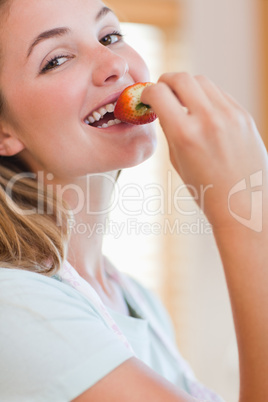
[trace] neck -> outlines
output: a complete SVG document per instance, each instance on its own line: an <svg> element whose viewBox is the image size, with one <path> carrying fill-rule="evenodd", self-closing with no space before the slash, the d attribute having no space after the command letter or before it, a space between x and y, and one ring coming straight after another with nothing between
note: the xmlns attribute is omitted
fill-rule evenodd
<svg viewBox="0 0 268 402"><path fill-rule="evenodd" d="M72 184L68 183L68 190L64 191L64 195L63 199L68 203L72 210L74 215L70 223L71 227L71 232L67 258L70 263L83 278L92 285L99 295L106 306L114 310L122 313L128 316L128 309L123 297L122 292L118 286L107 274L107 268L110 262L102 255L103 237L107 220L116 178L118 172L110 172L110 173L88 176Z"/></svg>
<svg viewBox="0 0 268 402"><path fill-rule="evenodd" d="M102 254L103 238L104 233L113 191L117 172L109 172L109 173L94 175L89 175L75 180L71 182L55 179L53 185L57 187L57 194L59 194L59 188L61 197L68 205L73 212L73 216L70 220L70 239L67 256L68 260L81 276L94 286L101 286L107 294L109 291L109 286L105 270L106 261Z"/></svg>

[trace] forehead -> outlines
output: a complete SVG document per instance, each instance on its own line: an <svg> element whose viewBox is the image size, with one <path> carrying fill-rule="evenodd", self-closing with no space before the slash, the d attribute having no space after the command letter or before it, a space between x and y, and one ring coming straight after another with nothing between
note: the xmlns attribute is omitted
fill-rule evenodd
<svg viewBox="0 0 268 402"><path fill-rule="evenodd" d="M15 53L18 59L22 56L25 56L25 50L37 35L47 30L62 26L79 27L85 26L90 27L94 18L98 12L105 4L100 0L12 0L8 2L8 12L4 12L3 18L0 23L1 27L1 52L3 64L7 56Z"/></svg>
<svg viewBox="0 0 268 402"><path fill-rule="evenodd" d="M17 41L22 35L25 39L48 28L64 24L73 23L81 21L82 17L92 18L98 9L105 5L101 0L12 0L8 2L8 12L4 12L3 21L1 18L2 34L8 39L13 36ZM1 16L3 15L1 9Z"/></svg>
<svg viewBox="0 0 268 402"><path fill-rule="evenodd" d="M89 16L94 13L95 9L104 5L101 0L10 0L7 2L9 11L7 14L9 20L18 22L22 20L25 24L27 19L34 23L37 19L39 23L51 21L61 16L62 18L67 17L69 12L72 11L74 18L85 13Z"/></svg>

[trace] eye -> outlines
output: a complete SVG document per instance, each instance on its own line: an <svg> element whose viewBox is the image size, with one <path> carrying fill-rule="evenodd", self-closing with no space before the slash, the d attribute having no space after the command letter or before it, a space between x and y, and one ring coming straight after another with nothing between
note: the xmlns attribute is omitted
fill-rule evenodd
<svg viewBox="0 0 268 402"><path fill-rule="evenodd" d="M53 59L48 60L44 67L42 68L41 73L44 73L50 70L52 70L58 67L59 67L70 59L70 56L66 56L62 55L61 56L57 56L52 58Z"/></svg>
<svg viewBox="0 0 268 402"><path fill-rule="evenodd" d="M120 41L123 37L123 35L119 32L115 31L115 32L109 34L105 36L99 41L102 45L107 46L111 45Z"/></svg>

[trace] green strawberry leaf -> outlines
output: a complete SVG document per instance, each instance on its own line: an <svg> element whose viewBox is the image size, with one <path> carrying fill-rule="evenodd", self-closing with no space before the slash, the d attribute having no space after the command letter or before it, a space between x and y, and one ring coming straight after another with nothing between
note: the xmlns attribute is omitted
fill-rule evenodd
<svg viewBox="0 0 268 402"><path fill-rule="evenodd" d="M141 102L137 104L135 108L137 111L142 110L140 109L144 109L147 110L152 108L150 106L145 104Z"/></svg>

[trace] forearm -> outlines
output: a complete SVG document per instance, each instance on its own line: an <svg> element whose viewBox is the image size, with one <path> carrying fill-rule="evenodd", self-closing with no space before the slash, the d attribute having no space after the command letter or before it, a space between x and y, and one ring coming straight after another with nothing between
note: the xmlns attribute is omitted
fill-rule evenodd
<svg viewBox="0 0 268 402"><path fill-rule="evenodd" d="M223 263L231 302L238 344L240 367L240 402L262 402L268 400L268 387L267 383L268 363L268 314L267 310L268 302L268 293L267 289L268 279L268 271L267 267L268 259L268 230L267 207L265 206L266 212L263 218L263 230L259 233L253 231L239 224L223 229L217 228L215 231L215 236Z"/></svg>

